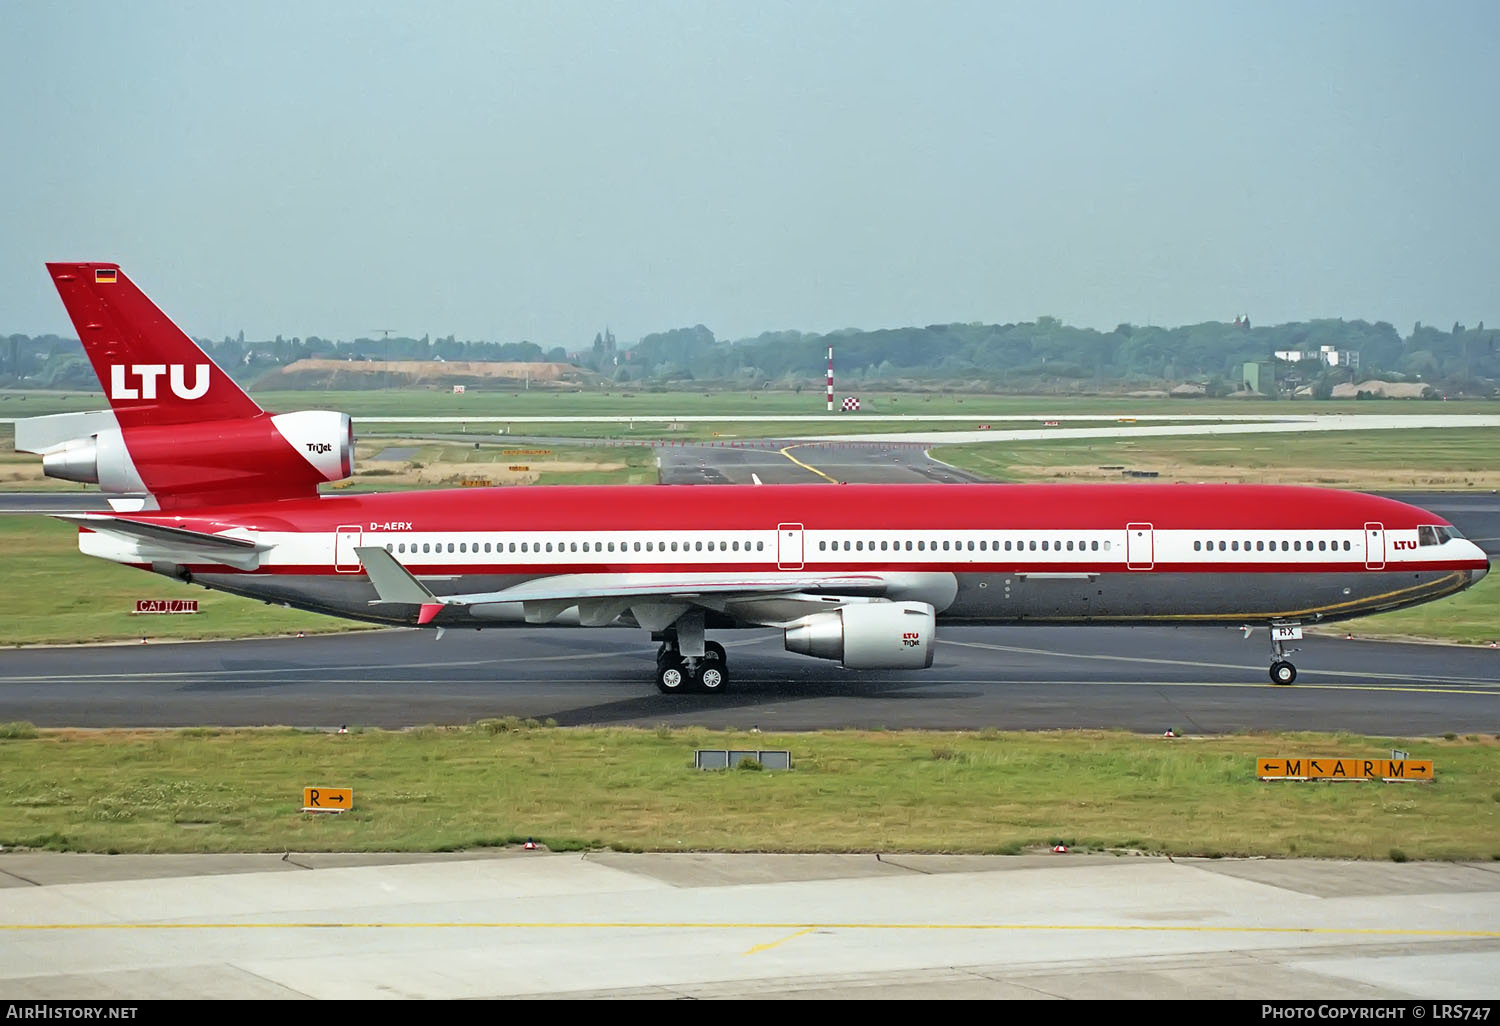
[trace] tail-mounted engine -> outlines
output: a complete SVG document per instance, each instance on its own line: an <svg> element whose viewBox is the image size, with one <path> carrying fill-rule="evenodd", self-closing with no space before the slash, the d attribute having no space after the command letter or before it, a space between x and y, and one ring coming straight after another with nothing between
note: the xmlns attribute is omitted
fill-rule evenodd
<svg viewBox="0 0 1500 1026"><path fill-rule="evenodd" d="M859 669L892 668L928 668L932 665L935 612L933 605L920 602L877 602L846 605L834 611L812 614L785 630L785 648L790 651L820 658L840 660L844 667Z"/></svg>
<svg viewBox="0 0 1500 1026"><path fill-rule="evenodd" d="M353 473L354 445L352 423L348 415L329 411L304 411L286 414L169 425L147 425L126 429L102 426L86 437L55 441L61 418L37 418L52 423L35 427L41 449L25 444L24 422L17 423L17 447L42 452L44 473L51 477L96 484L109 493L149 492L164 509L205 501L244 502L315 496L320 483L348 478Z"/></svg>

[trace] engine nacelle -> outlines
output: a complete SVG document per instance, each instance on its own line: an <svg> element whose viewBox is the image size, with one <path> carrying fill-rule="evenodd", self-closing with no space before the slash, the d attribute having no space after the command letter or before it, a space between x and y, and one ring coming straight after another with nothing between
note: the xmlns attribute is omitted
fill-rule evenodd
<svg viewBox="0 0 1500 1026"><path fill-rule="evenodd" d="M837 610L810 615L785 631L785 648L790 651L820 658L840 660L844 667L859 669L894 668L928 668L932 665L935 628L935 611L932 605L920 602L877 602L846 605Z"/></svg>
<svg viewBox="0 0 1500 1026"><path fill-rule="evenodd" d="M316 494L318 484L348 478L353 472L354 446L352 423L348 415L330 411L303 411L288 414L186 424L145 426L128 429L108 428L50 449L42 458L46 476L97 484L106 492L148 492L160 498L213 495L224 499Z"/></svg>

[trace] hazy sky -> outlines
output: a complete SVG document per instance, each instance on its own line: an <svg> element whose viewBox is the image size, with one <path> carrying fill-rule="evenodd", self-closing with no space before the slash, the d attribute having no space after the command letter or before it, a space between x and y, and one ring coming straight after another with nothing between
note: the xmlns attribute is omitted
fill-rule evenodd
<svg viewBox="0 0 1500 1026"><path fill-rule="evenodd" d="M73 333L41 264L47 259L116 260L192 335L357 337L380 330L582 347L607 323L620 339L701 322L726 339L787 327L806 330L1056 317L1077 325L1177 324L1249 314L1256 324L1328 316L1450 325L1500 319L1500 3L1290 0L1060 3L719 0L672 2L209 3L0 0L0 333Z"/></svg>

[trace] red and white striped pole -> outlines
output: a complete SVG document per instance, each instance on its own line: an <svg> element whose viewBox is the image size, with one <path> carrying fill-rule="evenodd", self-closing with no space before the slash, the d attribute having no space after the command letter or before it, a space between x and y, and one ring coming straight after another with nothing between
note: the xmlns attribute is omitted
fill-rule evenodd
<svg viewBox="0 0 1500 1026"><path fill-rule="evenodd" d="M834 406L833 365L833 347L829 345L827 357L827 412L833 412Z"/></svg>

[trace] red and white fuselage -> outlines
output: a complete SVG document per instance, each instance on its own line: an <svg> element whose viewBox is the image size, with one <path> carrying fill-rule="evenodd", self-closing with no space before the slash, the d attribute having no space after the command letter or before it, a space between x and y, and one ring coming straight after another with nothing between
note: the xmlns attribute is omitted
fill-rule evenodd
<svg viewBox="0 0 1500 1026"><path fill-rule="evenodd" d="M1466 588L1489 568L1486 555L1439 516L1391 499L1329 489L1238 485L889 485L565 487L442 491L351 496L128 517L135 521L253 541L266 547L242 566L190 558L178 564L198 581L244 594L290 601L360 619L415 623L416 610L380 606L356 549L382 547L436 595L502 592L525 582L565 576L581 587L670 579L680 590L695 581L811 581L821 576L903 582L895 591L933 603L940 622L1260 623L1275 620L1332 621L1411 604ZM175 543L106 533L80 540L85 553L145 568L183 552ZM437 619L439 625L476 625L486 620L457 605Z"/></svg>

